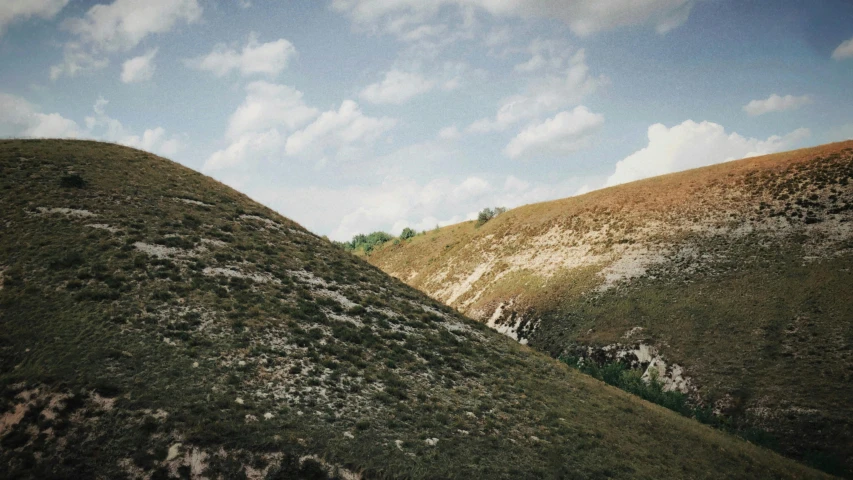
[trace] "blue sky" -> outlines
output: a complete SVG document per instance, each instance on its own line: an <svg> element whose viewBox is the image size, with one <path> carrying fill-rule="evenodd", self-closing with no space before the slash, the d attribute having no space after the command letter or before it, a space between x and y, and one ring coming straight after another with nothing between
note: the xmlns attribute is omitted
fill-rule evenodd
<svg viewBox="0 0 853 480"><path fill-rule="evenodd" d="M338 240L379 229L397 234L404 226L425 229L469 219L485 206L514 206L569 196L645 177L755 155L853 138L853 3L847 1L595 0L231 0L118 0L99 2L67 0L13 0L0 3L0 136L93 138L121 143L158 153L227 183L312 230Z"/></svg>

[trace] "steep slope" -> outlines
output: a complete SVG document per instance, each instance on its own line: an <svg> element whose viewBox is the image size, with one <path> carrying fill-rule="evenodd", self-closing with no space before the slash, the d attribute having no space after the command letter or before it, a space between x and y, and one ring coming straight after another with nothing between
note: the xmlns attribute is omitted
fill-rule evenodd
<svg viewBox="0 0 853 480"><path fill-rule="evenodd" d="M465 318L221 184L167 160L129 148L91 141L0 141L0 463L0 477L9 478L374 478L720 478L819 478L820 473L610 388Z"/></svg>
<svg viewBox="0 0 853 480"><path fill-rule="evenodd" d="M628 360L637 368L657 371L671 388L690 394L696 403L715 407L718 413L761 430L786 454L853 475L853 269L853 141L727 163L645 180L561 200L525 206L507 212L478 228L471 222L450 226L374 252L368 260L392 275L496 329L553 356L591 357L600 362Z"/></svg>

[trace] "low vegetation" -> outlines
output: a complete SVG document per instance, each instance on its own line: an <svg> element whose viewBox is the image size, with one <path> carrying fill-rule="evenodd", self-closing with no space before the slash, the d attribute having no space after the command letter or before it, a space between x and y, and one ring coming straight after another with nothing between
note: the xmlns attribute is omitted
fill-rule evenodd
<svg viewBox="0 0 853 480"><path fill-rule="evenodd" d="M493 209L487 207L478 213L478 217L475 226L479 227L483 225L487 222L496 217L506 212L508 210L503 207L496 207Z"/></svg>
<svg viewBox="0 0 853 480"><path fill-rule="evenodd" d="M853 267L853 141L818 147L741 160L618 186L575 197L516 208L485 223L474 221L444 227L436 234L393 248L379 248L368 258L371 263L466 314L555 358L589 348L653 347L668 364L679 366L691 408L711 407L737 423L772 436L777 450L789 456L853 478L853 333L853 304L849 296Z"/></svg>
<svg viewBox="0 0 853 480"><path fill-rule="evenodd" d="M494 332L435 301L235 191L173 162L130 148L94 142L61 140L0 141L0 473L7 478L390 478L821 478L821 473L617 390ZM83 187L66 187L62 179L72 172L84 181Z"/></svg>
<svg viewBox="0 0 853 480"><path fill-rule="evenodd" d="M356 234L350 242L335 242L336 245L348 252L360 252L368 255L371 252L377 247L396 238L392 235L381 231L377 231L369 234Z"/></svg>

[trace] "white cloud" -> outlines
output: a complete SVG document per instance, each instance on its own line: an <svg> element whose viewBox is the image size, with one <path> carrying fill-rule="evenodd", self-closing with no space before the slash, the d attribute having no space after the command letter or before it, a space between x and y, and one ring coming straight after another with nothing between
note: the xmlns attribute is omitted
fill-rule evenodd
<svg viewBox="0 0 853 480"><path fill-rule="evenodd" d="M162 127L147 129L140 135L136 135L123 126L121 122L107 115L105 109L108 102L101 96L93 107L94 115L85 118L85 128L81 128L75 121L68 119L57 113L46 114L38 112L34 106L21 97L0 93L0 136L40 138L89 138L114 142L167 156L176 154L182 147L182 143L177 136L169 136Z"/></svg>
<svg viewBox="0 0 853 480"><path fill-rule="evenodd" d="M395 104L399 105L404 103L415 96L423 94L429 91L435 86L435 82L427 79L418 73L402 71L395 69L386 72L384 79L380 82L370 84L361 91L360 96L362 99L375 104Z"/></svg>
<svg viewBox="0 0 853 480"><path fill-rule="evenodd" d="M290 61L297 53L295 47L287 40L283 38L265 43L259 43L257 34L253 32L249 36L247 43L240 52L223 44L215 46L209 54L186 62L190 67L211 72L215 75L221 77L235 70L245 77L255 74L265 74L275 76L285 69Z"/></svg>
<svg viewBox="0 0 853 480"><path fill-rule="evenodd" d="M832 58L836 60L841 60L853 57L853 37L841 43L832 53Z"/></svg>
<svg viewBox="0 0 853 480"><path fill-rule="evenodd" d="M383 178L381 182L373 185L353 185L341 188L307 187L288 188L277 187L261 188L249 192L254 198L300 223L312 231L328 234L333 240L349 240L354 234L382 230L398 235L405 226L420 231L474 219L482 208L501 206L511 208L525 204L569 196L578 189L577 181L549 184L528 182L513 176L491 179L476 175L456 179L439 178L423 183L407 176L391 175ZM321 210L325 215L316 215Z"/></svg>
<svg viewBox="0 0 853 480"><path fill-rule="evenodd" d="M95 46L104 51L121 51L133 48L149 35L168 32L180 21L193 23L201 17L202 9L197 0L116 0L110 4L99 4L92 6L82 18L73 18L65 21L65 28L73 34L77 35L81 42Z"/></svg>
<svg viewBox="0 0 853 480"><path fill-rule="evenodd" d="M721 125L705 121L698 123L688 120L671 128L658 123L648 128L648 145L617 163L614 173L607 179L605 187L659 175L759 155L771 153L790 148L810 135L810 130L801 128L782 136L773 135L765 140L744 137L736 133L727 134Z"/></svg>
<svg viewBox="0 0 853 480"><path fill-rule="evenodd" d="M339 109L320 113L317 109L304 104L302 92L288 86L261 81L254 81L247 86L247 97L230 118L226 137L230 142L227 147L212 154L203 165L206 172L239 166L252 159L259 160L279 159L288 156L312 159L322 165L331 158L341 160L354 156L373 143L396 124L396 120L385 117L377 118L364 115L356 103L346 99Z"/></svg>
<svg viewBox="0 0 853 480"><path fill-rule="evenodd" d="M813 100L810 95L795 96L787 95L783 97L776 94L772 94L768 98L759 100L753 100L743 107L743 111L752 116L757 116L772 112L778 112L797 109L805 105L811 104Z"/></svg>
<svg viewBox="0 0 853 480"><path fill-rule="evenodd" d="M265 81L253 81L246 86L247 95L244 101L230 118L227 134L229 138L235 139L247 132L265 131L271 128L283 127L289 131L302 126L314 119L320 113L317 109L304 104L303 93L287 85L269 83Z"/></svg>
<svg viewBox="0 0 853 480"><path fill-rule="evenodd" d="M514 71L521 73L531 73L546 69L551 70L556 70L561 68L570 61L573 52L571 48L566 45L556 41L537 38L529 44L528 51L531 56L529 60L514 66Z"/></svg>
<svg viewBox="0 0 853 480"><path fill-rule="evenodd" d="M145 130L142 135L135 134L127 128L118 120L109 116L106 112L106 107L109 102L100 96L93 107L94 115L85 117L86 131L84 136L91 138L113 142L144 150L165 156L171 156L183 149L183 144L177 136L168 136L162 127L157 127Z"/></svg>
<svg viewBox="0 0 853 480"><path fill-rule="evenodd" d="M81 131L78 125L72 120L63 117L57 113L44 114L37 111L35 107L21 97L5 94L0 94L0 136L9 137L58 138L74 138L81 135Z"/></svg>
<svg viewBox="0 0 853 480"><path fill-rule="evenodd" d="M51 66L50 71L50 76L51 80L56 80L63 75L73 77L82 72L98 70L106 67L109 63L108 59L93 54L86 50L83 46L76 42L69 42L64 47L62 63Z"/></svg>
<svg viewBox="0 0 853 480"><path fill-rule="evenodd" d="M596 78L591 76L585 60L585 53L582 49L573 54L568 61L569 65L561 75L548 75L529 84L525 93L512 96L503 100L495 117L481 119L473 123L468 127L469 131L480 133L495 131L502 131L520 121L537 117L578 103L587 95L593 92L601 85L606 83L607 79L603 77Z"/></svg>
<svg viewBox="0 0 853 480"><path fill-rule="evenodd" d="M252 159L266 159L282 153L288 134L307 124L316 118L320 113L317 109L306 105L301 92L289 86L262 81L253 81L246 86L247 95L243 102L230 117L226 135L230 142L226 148L215 152L207 160L203 166L206 171L220 170L241 165Z"/></svg>
<svg viewBox="0 0 853 480"><path fill-rule="evenodd" d="M232 141L225 149L214 152L205 162L203 169L209 172L238 166L247 162L252 158L260 159L269 157L282 150L285 138L274 127L265 131L244 133Z"/></svg>
<svg viewBox="0 0 853 480"><path fill-rule="evenodd" d="M167 137L166 130L162 127L157 127L152 129L146 129L141 136L133 135L129 135L121 139L119 143L129 146L147 151L159 153L160 155L169 156L176 154L182 148L182 144L177 137Z"/></svg>
<svg viewBox="0 0 853 480"><path fill-rule="evenodd" d="M0 5L0 37L4 34L6 28L11 24L15 22L28 19L32 17L38 17L46 19L51 19L65 7L69 0L4 0Z"/></svg>
<svg viewBox="0 0 853 480"><path fill-rule="evenodd" d="M456 183L448 179L439 179L423 184L407 177L390 176L384 178L380 184L365 186L350 186L339 189L313 187L289 189L271 189L258 195L259 200L304 224L310 230L329 233L330 238L337 240L349 240L354 234L382 230L399 234L403 228L410 227L419 230L433 228L436 224L445 225L465 220L466 216L457 212L471 210L468 216L483 208L479 205L488 198L487 193L493 189L489 183L482 178L470 177ZM317 210L325 212L324 219L315 214Z"/></svg>
<svg viewBox="0 0 853 480"><path fill-rule="evenodd" d="M51 67L50 73L53 81L63 75L73 76L82 72L102 68L108 63L105 53L126 51L135 47L151 34L161 34L170 31L180 22L193 23L199 20L203 11L197 0L116 0L109 4L97 4L88 9L84 16L66 19L62 27L77 38L65 44L64 49L63 62Z"/></svg>
<svg viewBox="0 0 853 480"><path fill-rule="evenodd" d="M332 110L323 113L312 123L303 129L292 134L287 140L285 147L285 153L289 155L305 155L322 156L330 149L336 150L336 157L343 157L350 153L349 150L359 145L369 145L396 125L396 120L387 117L375 118L364 115L354 101L345 100L337 111Z"/></svg>
<svg viewBox="0 0 853 480"><path fill-rule="evenodd" d="M437 16L442 7L455 5L462 10L478 8L498 17L537 18L555 19L566 23L576 35L585 36L601 31L636 25L652 25L658 33L665 33L683 24L689 15L695 0L611 0L605 3L598 0L397 0L393 1L359 0L333 0L332 8L347 15L358 25L365 29L391 31L407 27L411 30Z"/></svg>
<svg viewBox="0 0 853 480"><path fill-rule="evenodd" d="M590 112L585 106L579 106L571 111L564 111L543 122L529 126L512 139L503 152L511 158L515 158L537 154L552 155L566 154L584 147L588 142L589 136L603 125L604 121L603 115Z"/></svg>
<svg viewBox="0 0 853 480"><path fill-rule="evenodd" d="M443 140L455 140L460 138L461 134L458 128L454 125L452 126L444 127L438 132L438 137Z"/></svg>
<svg viewBox="0 0 853 480"><path fill-rule="evenodd" d="M127 83L133 83L146 81L151 79L155 70L155 66L153 60L159 50L155 48L145 54L130 59L124 62L121 77L122 82Z"/></svg>

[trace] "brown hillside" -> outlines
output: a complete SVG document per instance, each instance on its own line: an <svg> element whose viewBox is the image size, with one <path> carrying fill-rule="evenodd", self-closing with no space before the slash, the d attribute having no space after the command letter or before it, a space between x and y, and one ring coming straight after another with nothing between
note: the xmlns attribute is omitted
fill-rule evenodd
<svg viewBox="0 0 853 480"><path fill-rule="evenodd" d="M789 455L853 475L853 297L853 149L852 141L730 162L613 187L570 198L518 207L477 228L473 222L453 225L374 252L368 260L390 274L510 336L554 355L632 358L637 368L658 370L670 389L679 389L691 396L696 404L714 408L718 414L764 432L769 442Z"/></svg>

